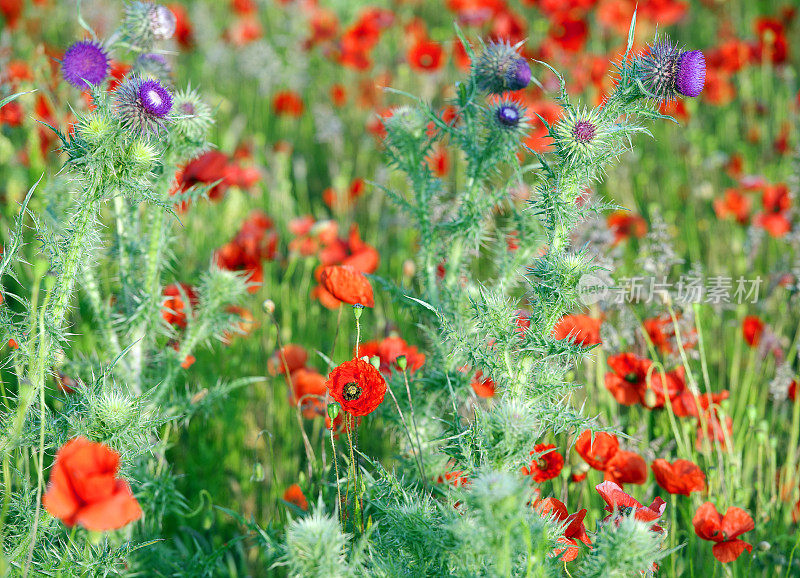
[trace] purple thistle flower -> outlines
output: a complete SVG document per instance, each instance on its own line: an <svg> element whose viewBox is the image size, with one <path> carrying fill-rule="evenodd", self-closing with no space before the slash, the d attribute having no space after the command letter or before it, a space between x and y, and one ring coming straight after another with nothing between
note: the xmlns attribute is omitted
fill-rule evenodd
<svg viewBox="0 0 800 578"><path fill-rule="evenodd" d="M497 109L495 115L500 124L506 127L512 128L517 126L521 120L522 114L518 107L511 103L506 103L500 105Z"/></svg>
<svg viewBox="0 0 800 578"><path fill-rule="evenodd" d="M669 101L675 99L678 94L693 97L698 96L703 88L705 80L705 58L700 51L684 51L674 45L669 38L665 36L651 45L648 54L642 57L640 64L640 79L649 95L662 101Z"/></svg>
<svg viewBox="0 0 800 578"><path fill-rule="evenodd" d="M156 133L164 127L164 120L172 109L173 101L171 93L155 79L144 80L136 75L125 80L115 91L115 99L117 110L125 127L139 134L148 133Z"/></svg>
<svg viewBox="0 0 800 578"><path fill-rule="evenodd" d="M138 93L142 108L149 114L159 118L164 118L170 111L172 107L172 97L168 90L163 87L157 80L151 79L141 83L138 89Z"/></svg>
<svg viewBox="0 0 800 578"><path fill-rule="evenodd" d="M518 57L512 61L506 73L505 78L508 90L513 91L519 90L527 87L531 80L532 75L530 67L524 58Z"/></svg>
<svg viewBox="0 0 800 578"><path fill-rule="evenodd" d="M685 52L679 57L677 65L677 76L675 81L677 92L685 96L692 97L697 97L703 91L706 74L706 65L705 58L702 52L695 50Z"/></svg>
<svg viewBox="0 0 800 578"><path fill-rule="evenodd" d="M104 49L97 43L91 40L78 41L68 48L61 61L62 75L65 80L77 88L84 89L92 85L98 85L106 79L109 67L109 58Z"/></svg>
<svg viewBox="0 0 800 578"><path fill-rule="evenodd" d="M595 137L597 130L594 124L588 120L580 120L573 126L572 133L576 142L583 144L591 142Z"/></svg>

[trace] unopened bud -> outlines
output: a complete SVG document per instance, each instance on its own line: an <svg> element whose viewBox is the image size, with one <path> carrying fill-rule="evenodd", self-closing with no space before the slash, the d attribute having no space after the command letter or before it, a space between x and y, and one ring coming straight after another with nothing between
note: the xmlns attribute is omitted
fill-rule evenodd
<svg viewBox="0 0 800 578"><path fill-rule="evenodd" d="M271 299L267 299L263 301L262 306L263 310L270 315L274 314L275 310L275 304Z"/></svg>
<svg viewBox="0 0 800 578"><path fill-rule="evenodd" d="M327 412L328 416L331 421L335 420L339 413L340 409L340 404L337 402L330 402L327 407Z"/></svg>
<svg viewBox="0 0 800 578"><path fill-rule="evenodd" d="M758 545L758 549L762 551L767 551L771 549L771 545L769 542L765 541L761 541Z"/></svg>
<svg viewBox="0 0 800 578"><path fill-rule="evenodd" d="M380 370L380 358L377 356L372 356L369 361L373 366L376 369Z"/></svg>
<svg viewBox="0 0 800 578"><path fill-rule="evenodd" d="M649 408L653 408L657 403L657 397L654 391L648 388L645 392L644 397L644 403L645 407Z"/></svg>
<svg viewBox="0 0 800 578"><path fill-rule="evenodd" d="M401 355L396 358L396 362L397 366L402 370L400 371L405 371L407 367L407 359L405 355Z"/></svg>
<svg viewBox="0 0 800 578"><path fill-rule="evenodd" d="M410 278L414 276L416 271L416 267L414 261L410 259L403 262L402 268L402 272L405 277Z"/></svg>

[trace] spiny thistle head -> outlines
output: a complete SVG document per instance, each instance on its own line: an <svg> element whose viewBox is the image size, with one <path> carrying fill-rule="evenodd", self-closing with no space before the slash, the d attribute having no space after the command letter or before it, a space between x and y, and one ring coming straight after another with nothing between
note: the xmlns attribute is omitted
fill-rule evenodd
<svg viewBox="0 0 800 578"><path fill-rule="evenodd" d="M141 174L150 171L159 156L159 151L150 143L140 139L136 139L131 144L127 151L128 160L133 168L137 169Z"/></svg>
<svg viewBox="0 0 800 578"><path fill-rule="evenodd" d="M116 89L115 96L115 103L123 124L128 129L137 134L156 133L164 127L164 121L172 108L173 101L171 93L155 79L145 80L137 76L131 76Z"/></svg>
<svg viewBox="0 0 800 578"><path fill-rule="evenodd" d="M501 94L507 91L515 91L527 87L531 80L531 71L528 64L507 41L493 42L486 46L483 52L475 61L473 65L473 74L480 88L485 91L494 94Z"/></svg>
<svg viewBox="0 0 800 578"><path fill-rule="evenodd" d="M127 39L133 44L139 46L150 46L154 41L172 38L176 28L176 19L173 13L164 6L150 2L134 1L126 6L124 19L122 28Z"/></svg>
<svg viewBox="0 0 800 578"><path fill-rule="evenodd" d="M702 90L704 85L706 72L705 59L701 51L684 51L677 47L668 37L664 36L651 45L647 54L642 57L640 65L640 79L647 92L652 96L661 101L670 101L675 99L678 94L693 97L698 96Z"/></svg>
<svg viewBox="0 0 800 578"><path fill-rule="evenodd" d="M78 134L90 144L97 145L103 142L114 130L112 120L104 114L98 113L91 113L78 127Z"/></svg>
<svg viewBox="0 0 800 578"><path fill-rule="evenodd" d="M348 573L347 562L345 556L346 547L349 540L348 535L343 533L337 520L318 509L312 514L304 518L295 520L289 524L286 534L286 558L291 576L343 576Z"/></svg>
<svg viewBox="0 0 800 578"><path fill-rule="evenodd" d="M138 411L136 402L118 391L111 391L100 395L91 399L91 413L94 418L94 428L99 432L104 432L108 433L118 431L134 421Z"/></svg>
<svg viewBox="0 0 800 578"><path fill-rule="evenodd" d="M179 132L192 141L200 141L205 139L207 132L213 121L211 108L203 101L195 90L188 88L175 94L173 102L174 106L174 123Z"/></svg>
<svg viewBox="0 0 800 578"><path fill-rule="evenodd" d="M77 88L84 89L90 85L98 85L106 79L109 68L109 56L99 43L91 40L77 42L70 46L64 54L61 64L63 78Z"/></svg>
<svg viewBox="0 0 800 578"><path fill-rule="evenodd" d="M169 63L163 55L152 53L147 53L139 55L134 64L133 69L136 74L144 78L154 78L163 82L170 82L172 70Z"/></svg>
<svg viewBox="0 0 800 578"><path fill-rule="evenodd" d="M570 108L562 118L552 128L552 134L558 154L569 164L591 164L595 162L607 152L610 127L609 123L599 109L582 109Z"/></svg>

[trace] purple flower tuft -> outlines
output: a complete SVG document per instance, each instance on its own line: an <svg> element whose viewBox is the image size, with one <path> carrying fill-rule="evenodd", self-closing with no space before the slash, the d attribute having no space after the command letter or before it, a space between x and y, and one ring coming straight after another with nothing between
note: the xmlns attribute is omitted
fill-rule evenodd
<svg viewBox="0 0 800 578"><path fill-rule="evenodd" d="M594 138L597 132L594 124L587 120L579 120L574 126L572 132L574 137L577 142L583 144L591 142Z"/></svg>
<svg viewBox="0 0 800 578"><path fill-rule="evenodd" d="M695 50L683 52L678 60L676 82L676 88L679 93L685 96L692 97L697 97L702 91L704 86L706 74L706 64L704 56L702 52Z"/></svg>
<svg viewBox="0 0 800 578"><path fill-rule="evenodd" d="M530 68L526 60L520 57L515 59L510 65L506 74L506 85L509 91L514 91L527 87L531 80L532 75Z"/></svg>
<svg viewBox="0 0 800 578"><path fill-rule="evenodd" d="M517 107L512 104L503 104L497 108L496 117L500 124L506 127L515 127L519 124L521 117L521 113L518 107Z"/></svg>
<svg viewBox="0 0 800 578"><path fill-rule="evenodd" d="M97 85L103 82L107 76L109 67L109 59L107 54L99 44L90 40L75 42L65 53L61 63L63 78L75 87L82 89L87 88L91 85Z"/></svg>
<svg viewBox="0 0 800 578"><path fill-rule="evenodd" d="M154 117L163 118L169 113L172 107L172 97L168 90L163 87L157 80L151 79L142 82L138 89L138 95L143 110Z"/></svg>

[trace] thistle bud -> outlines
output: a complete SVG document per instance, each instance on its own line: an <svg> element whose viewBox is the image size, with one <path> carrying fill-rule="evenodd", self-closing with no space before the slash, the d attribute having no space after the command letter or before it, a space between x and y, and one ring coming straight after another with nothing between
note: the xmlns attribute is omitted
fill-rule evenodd
<svg viewBox="0 0 800 578"><path fill-rule="evenodd" d="M73 43L66 51L61 62L62 75L65 80L77 88L84 89L90 85L99 85L107 78L109 67L109 56L99 43L89 40Z"/></svg>
<svg viewBox="0 0 800 578"><path fill-rule="evenodd" d="M213 122L212 112L210 108L193 89L188 89L176 93L173 100L174 110L174 123L177 130L187 138L193 141L200 141L205 140L209 129Z"/></svg>
<svg viewBox="0 0 800 578"><path fill-rule="evenodd" d="M175 31L177 22L175 16L168 8L151 2L136 1L130 3L126 8L122 27L126 39L134 45L147 47L152 45L154 41L167 39L172 37Z"/></svg>
<svg viewBox="0 0 800 578"><path fill-rule="evenodd" d="M138 139L133 142L128 151L128 159L135 169L143 173L147 172L152 168L158 157L158 152L152 145L147 142Z"/></svg>
<svg viewBox="0 0 800 578"><path fill-rule="evenodd" d="M172 70L170 64L162 54L147 53L149 54L141 54L136 60L132 68L136 74L144 78L153 78L161 81L168 82L171 78Z"/></svg>
<svg viewBox="0 0 800 578"><path fill-rule="evenodd" d="M664 36L651 45L647 54L640 61L640 79L646 91L653 97L661 101L670 101L676 99L678 94L685 96L694 97L698 96L704 87L706 72L705 58L700 51L684 51L673 44L669 37Z"/></svg>
<svg viewBox="0 0 800 578"><path fill-rule="evenodd" d="M527 87L531 80L531 70L526 60L519 55L514 47L505 41L497 43L493 42L488 45L483 52L475 61L473 65L473 73L480 88L488 93L501 94L507 91L515 91Z"/></svg>
<svg viewBox="0 0 800 578"><path fill-rule="evenodd" d="M552 129L557 153L570 165L591 165L595 163L608 153L609 145L610 124L600 109L569 109L566 114Z"/></svg>
<svg viewBox="0 0 800 578"><path fill-rule="evenodd" d="M107 116L100 114L92 114L83 121L79 126L78 131L79 135L91 145L97 145L103 142L113 131L111 120Z"/></svg>

